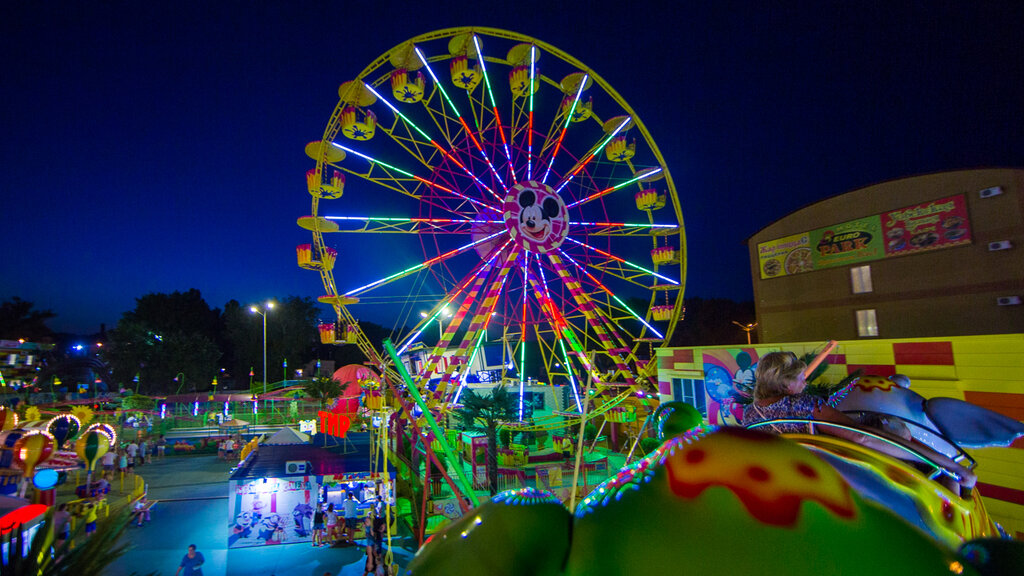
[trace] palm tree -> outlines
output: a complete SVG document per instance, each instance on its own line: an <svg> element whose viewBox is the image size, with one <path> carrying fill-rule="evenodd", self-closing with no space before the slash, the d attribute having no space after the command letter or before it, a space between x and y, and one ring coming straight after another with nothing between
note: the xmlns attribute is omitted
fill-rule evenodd
<svg viewBox="0 0 1024 576"><path fill-rule="evenodd" d="M471 389L467 389L462 397L462 408L456 412L466 430L482 431L487 437L487 454L486 463L489 482L489 491L492 496L497 494L498 469L497 458L497 430L500 422L514 420L518 417L513 402L513 398L505 386L497 386L486 396L480 396Z"/></svg>
<svg viewBox="0 0 1024 576"><path fill-rule="evenodd" d="M327 401L341 395L341 389L339 383L330 376L317 376L303 385L303 390L305 395L318 401L321 410L323 410Z"/></svg>

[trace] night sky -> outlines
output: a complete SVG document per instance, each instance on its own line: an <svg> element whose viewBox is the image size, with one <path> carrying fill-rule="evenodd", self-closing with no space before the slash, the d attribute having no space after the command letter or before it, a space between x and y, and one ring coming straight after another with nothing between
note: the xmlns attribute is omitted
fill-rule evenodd
<svg viewBox="0 0 1024 576"><path fill-rule="evenodd" d="M427 2L412 4L333 2L0 2L0 192L4 248L0 266L0 300L17 296L58 314L49 327L82 334L113 326L142 294L198 288L211 306L291 295L316 297L324 292L317 274L297 268L294 247L310 238L294 221L311 210L303 173L314 165L302 151L307 142L319 139L337 99L337 85L352 78L376 57L410 37L440 28L475 25L513 30L553 44L595 69L627 100L649 128L670 167L683 208L689 247L688 296L751 299L751 279L744 240L769 223L813 201L885 180L944 170L1024 166L1024 2L736 2L674 3L614 2ZM380 244L380 255L339 257L339 288L349 266L374 279L394 271L381 263L387 245ZM391 318L369 317L390 326Z"/></svg>

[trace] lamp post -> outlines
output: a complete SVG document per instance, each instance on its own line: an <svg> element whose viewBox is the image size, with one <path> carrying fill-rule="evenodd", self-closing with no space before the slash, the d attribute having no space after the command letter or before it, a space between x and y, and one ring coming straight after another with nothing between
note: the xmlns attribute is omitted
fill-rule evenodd
<svg viewBox="0 0 1024 576"><path fill-rule="evenodd" d="M258 314L262 317L263 339L263 391L265 396L267 389L267 350L266 327L266 312L274 307L274 301L269 301L264 305L264 309L262 310L256 306L250 306L250 312Z"/></svg>
<svg viewBox="0 0 1024 576"><path fill-rule="evenodd" d="M751 346L751 337L750 332L759 324L757 323L743 324L736 321L731 322L736 325L746 332L747 340L747 344Z"/></svg>
<svg viewBox="0 0 1024 576"><path fill-rule="evenodd" d="M437 320L439 331L439 342L443 335L443 329L442 318L446 318L452 315L446 306L436 314L433 318L436 318ZM430 318L427 313L421 311L420 316L425 319Z"/></svg>

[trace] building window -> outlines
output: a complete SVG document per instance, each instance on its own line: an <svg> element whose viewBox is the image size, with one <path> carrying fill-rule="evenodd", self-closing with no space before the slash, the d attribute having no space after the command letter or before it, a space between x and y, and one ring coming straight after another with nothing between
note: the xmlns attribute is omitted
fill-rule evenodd
<svg viewBox="0 0 1024 576"><path fill-rule="evenodd" d="M859 337L874 337L878 336L878 327L875 309L868 309L866 310L856 310L856 316L857 328Z"/></svg>
<svg viewBox="0 0 1024 576"><path fill-rule="evenodd" d="M870 265L865 265L850 268L852 294L872 293L873 289L871 275L871 269Z"/></svg>
<svg viewBox="0 0 1024 576"><path fill-rule="evenodd" d="M673 378L673 399L691 404L706 418L707 412L704 381L700 380Z"/></svg>

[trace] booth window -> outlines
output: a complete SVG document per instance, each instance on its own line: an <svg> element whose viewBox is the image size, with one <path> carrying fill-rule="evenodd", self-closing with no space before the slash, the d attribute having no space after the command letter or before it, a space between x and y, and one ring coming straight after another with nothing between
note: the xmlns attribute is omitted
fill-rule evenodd
<svg viewBox="0 0 1024 576"><path fill-rule="evenodd" d="M682 401L695 407L700 412L702 416L707 416L707 412L704 381L700 380L674 378L672 381L673 385L673 399Z"/></svg>
<svg viewBox="0 0 1024 576"><path fill-rule="evenodd" d="M852 293L856 294L871 293L873 290L870 265L859 266L851 267L850 272Z"/></svg>
<svg viewBox="0 0 1024 576"><path fill-rule="evenodd" d="M857 328L859 337L874 337L878 336L878 327L875 309L867 309L865 310L856 310L856 316Z"/></svg>

